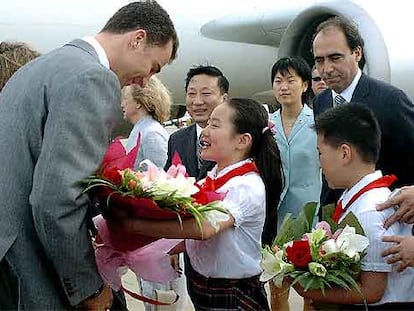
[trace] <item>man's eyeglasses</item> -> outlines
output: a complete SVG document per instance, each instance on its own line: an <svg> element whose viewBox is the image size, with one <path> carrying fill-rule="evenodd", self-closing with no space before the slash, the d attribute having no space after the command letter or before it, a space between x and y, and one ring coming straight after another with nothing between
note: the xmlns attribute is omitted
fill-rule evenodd
<svg viewBox="0 0 414 311"><path fill-rule="evenodd" d="M317 82L321 81L323 79L320 77L312 77L312 81Z"/></svg>

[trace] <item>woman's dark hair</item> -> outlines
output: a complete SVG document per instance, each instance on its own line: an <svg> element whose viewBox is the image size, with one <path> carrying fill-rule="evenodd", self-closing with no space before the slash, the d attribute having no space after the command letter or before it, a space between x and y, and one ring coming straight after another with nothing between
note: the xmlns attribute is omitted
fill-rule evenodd
<svg viewBox="0 0 414 311"><path fill-rule="evenodd" d="M276 235L277 227L277 208L283 187L283 174L280 153L271 131L268 127L268 113L262 105L252 99L242 98L233 98L229 100L228 105L234 110L233 121L236 133L249 133L252 137L252 146L249 156L255 160L262 178L264 182L266 191L266 217L262 235L262 244L271 245Z"/></svg>
<svg viewBox="0 0 414 311"><path fill-rule="evenodd" d="M293 56L291 57L283 57L276 61L271 70L271 84L273 84L275 77L278 72L283 76L290 73L291 74L290 70L294 70L298 76L302 79L303 82L307 82L308 85L306 91L302 95L302 104L310 104L312 99L312 87L311 89L312 83L312 72L310 67L306 61L302 57L298 56Z"/></svg>

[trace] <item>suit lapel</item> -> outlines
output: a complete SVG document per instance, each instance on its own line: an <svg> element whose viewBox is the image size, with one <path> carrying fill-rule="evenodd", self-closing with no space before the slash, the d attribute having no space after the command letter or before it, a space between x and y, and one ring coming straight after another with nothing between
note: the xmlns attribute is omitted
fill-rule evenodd
<svg viewBox="0 0 414 311"><path fill-rule="evenodd" d="M188 173L193 177L197 177L198 173L198 160L196 156L196 142L197 138L196 129L196 125L192 124L188 129L182 143L184 147L187 159L186 163L184 163L187 168Z"/></svg>
<svg viewBox="0 0 414 311"><path fill-rule="evenodd" d="M315 101L314 108L314 115L315 117L322 113L328 109L333 107L332 92L329 88L317 96Z"/></svg>
<svg viewBox="0 0 414 311"><path fill-rule="evenodd" d="M364 74L362 74L360 80L359 80L357 85L352 96L352 97L351 101L359 103L358 102L364 103L367 96L369 96L370 91L369 88L369 84L368 77Z"/></svg>

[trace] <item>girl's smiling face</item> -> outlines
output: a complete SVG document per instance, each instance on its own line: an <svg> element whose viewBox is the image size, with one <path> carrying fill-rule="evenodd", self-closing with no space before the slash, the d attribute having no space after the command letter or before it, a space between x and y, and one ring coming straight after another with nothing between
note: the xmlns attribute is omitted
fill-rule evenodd
<svg viewBox="0 0 414 311"><path fill-rule="evenodd" d="M201 157L206 160L215 161L218 165L219 170L246 158L242 140L242 136L247 134L237 134L234 129L233 118L234 110L226 102L217 106L213 111L210 117L207 127L203 129L203 132Z"/></svg>

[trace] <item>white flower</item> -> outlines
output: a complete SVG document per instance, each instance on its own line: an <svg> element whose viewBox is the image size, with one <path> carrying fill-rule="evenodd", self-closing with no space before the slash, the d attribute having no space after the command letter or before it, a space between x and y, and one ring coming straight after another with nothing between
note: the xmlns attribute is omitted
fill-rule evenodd
<svg viewBox="0 0 414 311"><path fill-rule="evenodd" d="M326 241L321 245L322 252L323 251L324 256L328 256L332 254L338 253L340 250L335 240L334 239L330 239Z"/></svg>
<svg viewBox="0 0 414 311"><path fill-rule="evenodd" d="M274 254L266 249L263 250L262 259L260 265L263 271L260 277L260 281L265 282L269 281L269 280L273 279L275 285L280 287L283 280L284 274L290 272L294 270L293 265L290 264L283 261L283 250L279 250Z"/></svg>
<svg viewBox="0 0 414 311"><path fill-rule="evenodd" d="M212 211L208 211L203 214L204 216L214 228L216 232L217 233L220 228L219 223L225 221L226 221L229 219L229 215L225 213L215 210L210 210Z"/></svg>
<svg viewBox="0 0 414 311"><path fill-rule="evenodd" d="M156 191L157 193L162 194L170 194L174 192L176 196L185 197L189 197L194 194L200 190L195 186L195 178L191 177L186 177L182 175L177 175L176 178L168 178L167 175L161 176L152 183L152 189Z"/></svg>
<svg viewBox="0 0 414 311"><path fill-rule="evenodd" d="M369 240L365 236L361 235L355 233L355 228L354 228L347 225L342 232L337 238L336 243L342 253L346 254L348 257L353 258L360 252L364 251L369 245Z"/></svg>
<svg viewBox="0 0 414 311"><path fill-rule="evenodd" d="M308 238L310 242L310 245L318 245L326 236L326 232L323 228L319 227L321 228L312 229L312 232L307 234Z"/></svg>
<svg viewBox="0 0 414 311"><path fill-rule="evenodd" d="M325 277L325 276L327 272L326 268L321 264L314 262L310 262L308 265L309 271L313 274L317 276Z"/></svg>

